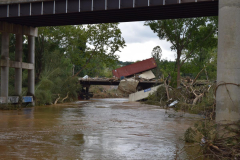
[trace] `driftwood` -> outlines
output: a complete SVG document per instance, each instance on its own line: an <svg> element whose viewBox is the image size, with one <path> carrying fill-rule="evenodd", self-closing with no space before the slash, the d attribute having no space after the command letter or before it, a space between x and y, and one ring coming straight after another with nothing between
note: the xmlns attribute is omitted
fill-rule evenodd
<svg viewBox="0 0 240 160"><path fill-rule="evenodd" d="M193 105L197 105L196 104L201 97L203 97L204 93L201 94L196 96L196 97L193 101Z"/></svg>
<svg viewBox="0 0 240 160"><path fill-rule="evenodd" d="M165 79L164 80L164 76L163 74L164 85L166 89L167 96L168 102L170 98L169 93L169 83L166 81L168 81L168 77L171 75L167 75L169 76ZM160 102L161 104L161 99Z"/></svg>
<svg viewBox="0 0 240 160"><path fill-rule="evenodd" d="M204 67L197 75L193 81L190 77L186 77L185 79L181 79L181 87L177 88L173 88L168 84L168 80L170 80L170 78L166 78L162 77L163 81L163 85L157 92L155 97L151 97L149 98L151 102L156 101L161 105L164 100L164 104L171 106L177 106L181 108L182 109L193 109L198 103L200 107L208 101L210 102L214 101L211 96L213 88L215 85L211 84L209 81L205 80L202 81L198 80L200 73L204 71L206 67L204 65ZM210 96L209 98L205 99L206 96ZM170 77L170 76L171 75L167 76Z"/></svg>
<svg viewBox="0 0 240 160"><path fill-rule="evenodd" d="M209 91L212 86L213 85L209 85L209 87L207 84L202 87L197 88L199 87L194 86L196 82L198 77L199 77L200 73L204 71L204 69L207 77L206 66L204 66L204 67L197 75L194 80L190 83L186 83L186 85L181 79L181 83L184 88L185 86L185 92L189 94L193 94L194 96L195 97L191 99L193 100L188 100L190 101L192 105L196 105L203 97L205 93L209 92ZM185 100L186 102L187 100L188 99L183 96Z"/></svg>

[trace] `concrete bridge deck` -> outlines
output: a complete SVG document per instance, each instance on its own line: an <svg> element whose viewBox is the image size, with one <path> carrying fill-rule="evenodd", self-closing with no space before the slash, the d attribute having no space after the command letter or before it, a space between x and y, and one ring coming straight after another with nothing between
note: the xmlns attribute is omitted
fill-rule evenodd
<svg viewBox="0 0 240 160"><path fill-rule="evenodd" d="M91 85L119 85L120 81L121 80L115 80L110 78L104 79L95 79L91 78L87 79L79 78L79 81L82 86L82 91L81 89L80 95L81 99L88 99L93 96L93 93L88 91ZM152 86L161 84L163 83L157 80L149 81L144 81L140 80L138 84L137 89L138 90L146 89L152 87Z"/></svg>
<svg viewBox="0 0 240 160"><path fill-rule="evenodd" d="M218 16L218 0L40 0L13 0L11 1L6 1L0 4L0 21L22 25L31 26L33 27L46 26L74 25L83 24L110 23L117 22L142 21L149 20L183 18L211 16Z"/></svg>
<svg viewBox="0 0 240 160"><path fill-rule="evenodd" d="M79 80L80 84L84 86L95 85L119 85L120 81L121 80L114 80L116 81L109 79L85 79L79 78ZM155 80L157 81L139 81L138 87L139 86L144 88L148 88L151 87L156 84L158 85L163 83L162 82Z"/></svg>

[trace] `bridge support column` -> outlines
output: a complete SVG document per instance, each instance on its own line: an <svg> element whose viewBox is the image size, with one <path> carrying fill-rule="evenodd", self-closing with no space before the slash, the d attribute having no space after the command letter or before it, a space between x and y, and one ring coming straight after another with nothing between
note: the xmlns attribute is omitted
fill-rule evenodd
<svg viewBox="0 0 240 160"><path fill-rule="evenodd" d="M35 95L35 74L34 70L35 66L33 69L29 69L28 72L28 95L33 96L33 101L32 105L35 105L34 99ZM31 36L28 36L28 63L32 63L34 66L35 62L35 37Z"/></svg>
<svg viewBox="0 0 240 160"><path fill-rule="evenodd" d="M86 99L87 101L90 97L89 96L89 91L90 85L88 86L86 86Z"/></svg>
<svg viewBox="0 0 240 160"><path fill-rule="evenodd" d="M240 0L219 0L219 23L218 46L218 50L217 73L217 80L218 84L231 83L233 84L220 85L217 90L216 101L216 122L225 123L229 123L240 120L240 87L236 85L240 83L240 28L239 30L240 24Z"/></svg>
<svg viewBox="0 0 240 160"><path fill-rule="evenodd" d="M1 66L1 97L6 97L6 102L8 98L8 92L9 80L8 82L9 78L9 33L3 32L2 33L2 40L1 44L2 42L1 51L1 59L4 60L5 66Z"/></svg>
<svg viewBox="0 0 240 160"><path fill-rule="evenodd" d="M22 65L21 68L15 68L15 93L18 97L19 96L22 94ZM16 44L15 48L16 46L15 53L15 61L18 62L22 63L22 49L23 39L23 35L19 34L16 34Z"/></svg>

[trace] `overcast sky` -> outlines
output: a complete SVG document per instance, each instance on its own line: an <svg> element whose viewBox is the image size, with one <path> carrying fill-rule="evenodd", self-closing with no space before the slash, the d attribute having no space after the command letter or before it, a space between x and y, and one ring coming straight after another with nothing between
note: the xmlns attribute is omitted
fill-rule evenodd
<svg viewBox="0 0 240 160"><path fill-rule="evenodd" d="M122 32L122 36L123 36L126 42L126 46L123 50L122 48L120 52L115 53L120 56L119 60L122 61L133 61L142 60L146 59L151 58L151 53L153 48L158 45L161 47L162 51L162 59L174 60L175 59L174 54L175 56L175 52L171 51L170 46L171 48L171 43L168 42L164 40L159 40L156 33L152 33L154 32L148 26L144 26L144 22L127 22L123 23L120 23L119 26Z"/></svg>

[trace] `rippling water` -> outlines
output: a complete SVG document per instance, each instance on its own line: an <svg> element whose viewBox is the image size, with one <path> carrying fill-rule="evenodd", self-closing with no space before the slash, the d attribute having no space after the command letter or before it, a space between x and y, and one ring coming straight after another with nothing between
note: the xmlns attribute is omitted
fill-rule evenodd
<svg viewBox="0 0 240 160"><path fill-rule="evenodd" d="M0 159L66 159L103 160L152 159L175 159L176 155L176 150L180 149L185 143L179 139L183 136L184 131L194 122L194 116L185 114L184 117L180 117L181 113L177 113L175 117L166 115L164 110L156 106L145 105L138 103L128 103L126 99L93 99L90 101L80 101L69 104L65 104L54 106L45 106L23 109L19 111L0 111Z"/></svg>

